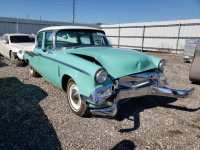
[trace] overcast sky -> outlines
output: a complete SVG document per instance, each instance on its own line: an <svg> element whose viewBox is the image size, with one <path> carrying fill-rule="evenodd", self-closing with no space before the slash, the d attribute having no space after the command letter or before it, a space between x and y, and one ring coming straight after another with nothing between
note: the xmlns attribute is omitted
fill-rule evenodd
<svg viewBox="0 0 200 150"><path fill-rule="evenodd" d="M88 23L96 23L98 22L106 24L129 23L140 22L164 21L173 20L196 19L200 19L200 0L76 0L75 22ZM58 21L72 22L72 4L73 0L0 0L0 17L8 17L27 18L27 14L30 19L40 19L40 15L43 20Z"/></svg>

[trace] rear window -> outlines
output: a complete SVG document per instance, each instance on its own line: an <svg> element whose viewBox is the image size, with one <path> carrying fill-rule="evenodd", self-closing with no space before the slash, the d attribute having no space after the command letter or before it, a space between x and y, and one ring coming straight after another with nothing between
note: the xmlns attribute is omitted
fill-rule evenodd
<svg viewBox="0 0 200 150"><path fill-rule="evenodd" d="M34 37L26 36L10 36L10 39L11 43L24 43L31 42L35 42L35 38Z"/></svg>

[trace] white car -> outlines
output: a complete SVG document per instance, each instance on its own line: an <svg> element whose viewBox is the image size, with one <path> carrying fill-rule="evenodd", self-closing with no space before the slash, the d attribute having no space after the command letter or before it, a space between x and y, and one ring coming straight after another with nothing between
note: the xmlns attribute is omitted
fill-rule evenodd
<svg viewBox="0 0 200 150"><path fill-rule="evenodd" d="M1 54L6 57L12 60L16 60L17 59L21 60L25 59L23 57L25 51L33 51L35 43L35 37L33 35L27 34L4 34L1 39L0 42L0 54Z"/></svg>

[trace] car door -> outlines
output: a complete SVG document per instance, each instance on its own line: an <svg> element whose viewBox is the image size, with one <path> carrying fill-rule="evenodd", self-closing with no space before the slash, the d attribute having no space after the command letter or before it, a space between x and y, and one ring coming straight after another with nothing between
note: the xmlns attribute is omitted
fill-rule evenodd
<svg viewBox="0 0 200 150"><path fill-rule="evenodd" d="M9 58L10 58L9 53L10 49L9 48L9 40L7 35L4 35L1 40L1 45L0 50L3 55ZM4 40L8 43L2 43L2 42Z"/></svg>
<svg viewBox="0 0 200 150"><path fill-rule="evenodd" d="M41 32L37 34L36 41L36 45L33 52L34 52L34 56L30 63L31 63L31 65L36 71L42 75L39 65L40 59L40 54L42 47L43 44L44 46L43 42L44 32Z"/></svg>
<svg viewBox="0 0 200 150"><path fill-rule="evenodd" d="M57 72L55 67L56 65L54 59L55 54L54 56L53 43L53 31L45 31L43 37L44 35L43 39L44 43L42 47L42 49L40 49L39 53L40 57L39 64L39 69L42 73L42 77L43 76L48 80L54 83L56 82L56 80Z"/></svg>

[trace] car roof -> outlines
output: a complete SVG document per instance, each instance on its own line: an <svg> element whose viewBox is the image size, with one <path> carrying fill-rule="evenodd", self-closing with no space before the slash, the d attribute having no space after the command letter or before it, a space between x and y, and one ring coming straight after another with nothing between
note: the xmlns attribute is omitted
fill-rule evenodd
<svg viewBox="0 0 200 150"><path fill-rule="evenodd" d="M89 27L83 26L50 26L52 27L47 27L40 30L39 31L39 32L49 30L57 30L72 29L83 29L94 30L103 31L101 29Z"/></svg>
<svg viewBox="0 0 200 150"><path fill-rule="evenodd" d="M10 34L5 34L3 35L12 36L31 36L31 34L21 34L17 33L14 33Z"/></svg>

